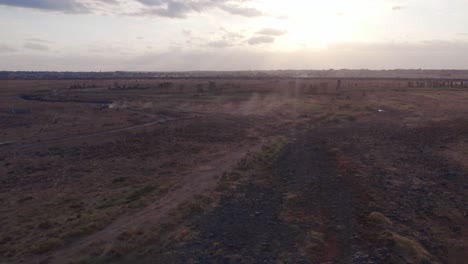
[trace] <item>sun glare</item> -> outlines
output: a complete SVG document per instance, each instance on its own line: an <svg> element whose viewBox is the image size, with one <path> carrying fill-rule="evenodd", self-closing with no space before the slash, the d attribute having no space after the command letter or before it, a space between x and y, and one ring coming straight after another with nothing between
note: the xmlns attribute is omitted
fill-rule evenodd
<svg viewBox="0 0 468 264"><path fill-rule="evenodd" d="M343 41L365 41L367 38L367 29L372 26L371 20L378 15L381 8L375 3L365 0L352 1L338 0L321 1L301 0L290 0L286 5L284 1L276 0L265 0L261 2L261 6L271 14L278 14L276 22L268 21L268 23L285 30L289 33L278 39L275 48L281 50L291 50L299 47L324 48L333 43Z"/></svg>

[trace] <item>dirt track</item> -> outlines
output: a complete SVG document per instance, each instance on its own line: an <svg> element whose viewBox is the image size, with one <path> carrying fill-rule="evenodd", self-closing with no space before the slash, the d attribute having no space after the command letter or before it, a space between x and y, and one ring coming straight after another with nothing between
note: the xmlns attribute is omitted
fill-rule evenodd
<svg viewBox="0 0 468 264"><path fill-rule="evenodd" d="M219 207L199 223L201 231L201 242L183 248L184 262L194 257L200 263L222 263L226 261L248 263L259 261L271 263L281 260L296 263L308 263L312 258L322 262L335 261L339 259L341 263L350 263L358 247L357 242L353 240L357 227L352 193L336 173L334 159L319 136L312 134L301 135L286 149L272 168L272 172L264 172L238 191L243 194L240 200L237 193L224 199ZM323 214L323 219L331 233L324 242L324 251L314 256L311 251L303 255L297 254L307 247L308 233L315 226L321 232L323 228L314 221ZM300 211L300 216L290 222L285 214L295 215L295 210ZM213 252L222 251L219 257L213 258ZM286 197L288 193L295 196L289 202ZM221 243L215 248L211 245Z"/></svg>
<svg viewBox="0 0 468 264"><path fill-rule="evenodd" d="M162 218L166 217L169 212L175 209L182 204L189 201L198 195L210 192L216 185L216 179L223 172L231 170L233 166L249 152L255 152L258 147L249 147L229 154L200 167L192 173L184 176L173 190L145 208L122 217L112 223L105 228L89 236L84 237L62 249L56 252L52 258L54 263L61 263L66 262L74 256L79 255L81 251L85 251L95 243L119 243L117 237L128 230L137 229L144 230L152 227L158 224Z"/></svg>
<svg viewBox="0 0 468 264"><path fill-rule="evenodd" d="M200 234L195 239L180 246L167 248L162 255L153 256L163 263L296 263L462 263L464 248L458 243L463 243L464 228L458 229L466 220L457 216L447 216L439 220L434 219L434 208L441 206L455 210L464 210L462 201L467 189L466 176L456 164L451 164L435 152L440 144L447 144L446 138L455 135L451 140L466 138L467 127L461 127L455 123L442 123L429 128L410 129L399 125L400 113L386 113L362 124L347 124L318 129L297 135L295 139L278 158L272 167L255 175L237 190L224 196L218 207L193 223ZM401 167L392 174L382 175L388 163L401 163ZM459 233L447 236L440 233L447 226ZM405 166L413 166L412 177L404 178ZM382 152L371 162L365 159L374 151ZM414 183L415 178L430 185L431 190ZM372 218L381 212L387 216L379 220ZM402 186L392 186L391 181L401 181ZM389 221L393 224L377 224L373 221ZM448 243L454 243L451 249L440 246ZM422 241L425 250L418 243L408 241ZM413 157L414 151L425 154ZM400 239L400 235L409 237Z"/></svg>
<svg viewBox="0 0 468 264"><path fill-rule="evenodd" d="M0 142L0 149L2 148L15 149L21 147L28 147L42 145L47 145L65 142L65 141L70 140L81 139L95 136L99 136L130 131L134 130L141 129L168 122L191 118L193 117L177 117L177 118L165 116L146 113L144 111L132 109L126 109L126 111L141 113L151 116L153 118L158 118L158 120L136 125L112 129L103 130L91 133L83 133L72 135L62 136L64 137L46 139L38 141L37 139L31 140L19 140ZM87 104L96 105L108 105L112 103L111 101L101 101L79 100L68 100L46 99L39 96L31 96L23 95L18 97L14 97L13 99L19 98L18 99L27 101L36 102L69 103Z"/></svg>
<svg viewBox="0 0 468 264"><path fill-rule="evenodd" d="M150 127L155 125L162 124L168 122L180 120L191 118L190 116L186 118L166 118L159 120L137 125L130 126L121 128L111 129L90 133L85 133L73 135L68 135L64 137L57 138L45 139L40 141L36 140L26 140L16 141L0 142L0 148L7 149L13 149L30 147L34 146L47 145L53 144L62 143L69 140L82 139L90 137L106 135L130 131Z"/></svg>

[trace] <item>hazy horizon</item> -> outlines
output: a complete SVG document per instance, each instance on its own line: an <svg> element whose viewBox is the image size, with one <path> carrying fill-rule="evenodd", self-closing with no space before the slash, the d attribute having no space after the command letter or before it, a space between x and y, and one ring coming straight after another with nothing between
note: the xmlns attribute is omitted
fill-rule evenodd
<svg viewBox="0 0 468 264"><path fill-rule="evenodd" d="M431 0L365 0L349 1L340 0L318 1L291 0L286 4L278 0L197 0L190 1L164 0L46 0L26 1L0 0L0 32L3 37L0 41L0 70L25 71L213 71L335 69L468 69L468 33L464 25L468 24L464 10L468 10L468 2L460 0L449 1Z"/></svg>
<svg viewBox="0 0 468 264"><path fill-rule="evenodd" d="M302 68L294 69L288 69L279 69L263 70L253 69L247 70L243 69L223 70L168 70L108 70L105 71L101 70L42 70L0 70L0 72L56 72L97 73L103 73L124 72L133 73L131 72L140 73L187 73L208 72L221 73L225 72L229 73L242 72L279 72L284 71L301 72L303 71L318 72L337 71L335 72L345 71L356 72L360 71L365 72L365 71L372 72L382 72L386 71L390 72L395 71L406 71L439 72L449 71L460 72L468 72L468 69L458 69L442 68L438 69L412 68L399 68L377 69L360 69L356 68L328 69L300 69Z"/></svg>

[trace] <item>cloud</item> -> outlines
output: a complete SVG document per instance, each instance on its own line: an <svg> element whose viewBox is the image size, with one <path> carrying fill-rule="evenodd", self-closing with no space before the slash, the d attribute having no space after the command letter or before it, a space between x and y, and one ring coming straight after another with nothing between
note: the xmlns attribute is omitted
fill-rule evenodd
<svg viewBox="0 0 468 264"><path fill-rule="evenodd" d="M51 49L46 45L38 43L28 42L24 44L24 48L39 51L48 51Z"/></svg>
<svg viewBox="0 0 468 264"><path fill-rule="evenodd" d="M37 38L29 38L27 39L26 40L26 41L31 42L46 43L51 43L51 41L43 39Z"/></svg>
<svg viewBox="0 0 468 264"><path fill-rule="evenodd" d="M265 28L255 33L262 35L273 36L278 36L283 35L287 33L287 31L283 30L276 29L272 28Z"/></svg>
<svg viewBox="0 0 468 264"><path fill-rule="evenodd" d="M223 40L217 40L219 41L215 41L209 42L208 41L207 46L215 48L226 48L232 46L232 44L227 41Z"/></svg>
<svg viewBox="0 0 468 264"><path fill-rule="evenodd" d="M249 17L261 16L262 12L256 9L243 6L243 5L250 0L188 0L190 1L182 0L135 0L146 7L135 15L154 15L172 18L184 18L191 13L198 13L210 9L217 8L234 15Z"/></svg>
<svg viewBox="0 0 468 264"><path fill-rule="evenodd" d="M251 45L263 44L268 43L273 43L275 39L274 37L268 36L256 36L258 37L253 37L249 39L248 38L248 43Z"/></svg>
<svg viewBox="0 0 468 264"><path fill-rule="evenodd" d="M8 45L0 43L0 53L6 53L13 52L17 51L17 49Z"/></svg>
<svg viewBox="0 0 468 264"><path fill-rule="evenodd" d="M137 0L137 2L139 2L145 5L153 6L156 5L161 5L166 2L168 1L160 0Z"/></svg>
<svg viewBox="0 0 468 264"><path fill-rule="evenodd" d="M0 0L0 5L4 5L18 7L26 8L37 9L52 11L60 11L68 13L86 13L91 12L89 8L81 2L77 0L58 0L60 1L54 0Z"/></svg>
<svg viewBox="0 0 468 264"><path fill-rule="evenodd" d="M116 56L123 55L128 55L135 54L135 50L130 46L127 46L123 44L119 43L113 43L97 42L89 45L88 46L88 52L91 53L99 54L108 55L112 54Z"/></svg>
<svg viewBox="0 0 468 264"><path fill-rule="evenodd" d="M174 18L185 18L188 13L200 12L208 8L213 6L214 3L210 1L206 2L206 1L201 2L197 1L184 1L186 2L169 0L167 1L158 1L138 0L145 4L151 6L150 8L146 9L142 12L143 14L160 16Z"/></svg>
<svg viewBox="0 0 468 264"><path fill-rule="evenodd" d="M238 32L232 31L223 27L219 27L219 31L213 31L209 32L209 38L206 36L200 36L196 35L189 31L190 34L188 35L184 44L177 44L177 46L181 48L185 48L189 46L192 47L203 47L220 48L224 48L236 46L241 46L245 44L245 36Z"/></svg>
<svg viewBox="0 0 468 264"><path fill-rule="evenodd" d="M220 28L224 33L221 38L224 40L233 42L243 38L245 37L240 33L238 32L233 32L222 27Z"/></svg>
<svg viewBox="0 0 468 264"><path fill-rule="evenodd" d="M157 16L173 18L184 18L193 13L199 13L211 9L219 9L231 14L249 17L263 16L263 12L245 5L252 0L0 0L0 5L34 9L48 11L54 11L79 14L85 13L126 15L139 16L137 15ZM122 7L132 6L132 11Z"/></svg>
<svg viewBox="0 0 468 264"><path fill-rule="evenodd" d="M37 70L66 71L97 71L102 70L111 71L120 70L143 71L172 71L195 70L259 70L288 69L318 69L341 68L360 69L364 68L373 69L419 68L432 69L468 69L468 41L447 41L433 40L424 42L402 43L354 43L336 44L325 50L306 48L290 52L270 51L263 49L253 49L232 47L227 52L223 49L206 49L206 46L195 49L166 50L166 52L150 51L137 55L133 54L77 54L73 55L65 53L44 53L26 54L18 52L0 54L0 70Z"/></svg>
<svg viewBox="0 0 468 264"><path fill-rule="evenodd" d="M222 31L222 35L217 40L206 42L205 39L201 38L197 39L201 41L201 45L198 46L206 46L214 48L224 48L236 46L245 44L244 43L244 35L241 34L237 32L233 32L229 30L222 27L219 29ZM196 40L196 38L192 38L192 40Z"/></svg>
<svg viewBox="0 0 468 264"><path fill-rule="evenodd" d="M228 13L235 15L238 15L248 17L256 17L261 16L264 14L260 11L256 9L244 7L231 5L222 5L218 7Z"/></svg>
<svg viewBox="0 0 468 264"><path fill-rule="evenodd" d="M369 43L357 42L342 42L329 45L329 49L337 51L347 51L368 53L381 52L391 53L395 52L408 53L418 53L422 52L435 53L445 53L462 52L460 53L468 52L468 42L464 41L455 41L433 40L428 40L424 41L407 43L409 42L373 42Z"/></svg>

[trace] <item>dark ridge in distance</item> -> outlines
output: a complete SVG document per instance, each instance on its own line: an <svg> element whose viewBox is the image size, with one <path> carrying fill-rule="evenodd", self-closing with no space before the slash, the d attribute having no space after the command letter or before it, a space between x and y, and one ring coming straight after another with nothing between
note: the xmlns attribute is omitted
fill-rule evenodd
<svg viewBox="0 0 468 264"><path fill-rule="evenodd" d="M283 70L261 71L191 71L169 72L140 72L134 71L94 72L68 72L36 71L0 71L0 80L79 80L102 79L234 79L278 79L299 78L322 79L429 79L452 80L468 80L468 70L423 70L419 69L409 70L398 69L392 70L356 70L343 69L339 70Z"/></svg>

